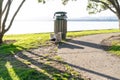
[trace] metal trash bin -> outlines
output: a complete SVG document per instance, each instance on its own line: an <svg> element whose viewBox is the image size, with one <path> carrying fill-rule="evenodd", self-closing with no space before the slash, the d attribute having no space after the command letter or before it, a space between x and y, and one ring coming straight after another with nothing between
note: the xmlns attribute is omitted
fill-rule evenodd
<svg viewBox="0 0 120 80"><path fill-rule="evenodd" d="M57 34L59 32L63 33L62 34L62 39L66 39L67 27L67 18L66 14L68 13L64 12L55 12L54 17L55 21L54 19L54 33Z"/></svg>

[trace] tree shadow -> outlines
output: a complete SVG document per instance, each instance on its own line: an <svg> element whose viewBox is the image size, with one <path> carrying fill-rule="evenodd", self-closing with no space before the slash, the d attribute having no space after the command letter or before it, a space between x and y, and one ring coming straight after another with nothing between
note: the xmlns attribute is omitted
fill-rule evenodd
<svg viewBox="0 0 120 80"><path fill-rule="evenodd" d="M15 55L10 55L8 56L7 56L3 58L1 58L0 65L0 79L5 80L40 80L38 79L43 80L51 80L51 78L45 74L41 73L43 72L38 71L33 68L30 67L26 64L22 62L17 59L15 59L17 58L13 56Z"/></svg>
<svg viewBox="0 0 120 80"><path fill-rule="evenodd" d="M109 75L98 72L91 70L78 66L72 64L64 61L61 61L50 58L49 57L40 55L35 53L31 51L28 51L29 53L37 56L42 57L46 59L46 58L51 61L53 61L64 64L65 66L66 64L72 67L80 70L85 71L89 73L91 73L102 77L112 80L120 80L120 79L110 76Z"/></svg>
<svg viewBox="0 0 120 80"><path fill-rule="evenodd" d="M31 56L25 54L27 54L25 50L25 52L23 51L24 52L20 52L14 55L10 55L4 56L1 54L0 55L1 57L2 55L2 58L0 57L0 79L7 80L55 80L53 79L58 80L63 80L65 78L69 80L74 78L76 80L84 80L80 77L82 76L75 76L70 73L55 67L54 65L52 66L44 62L43 61L42 63L43 59L48 60L48 62L50 61L53 59L49 60L49 58L47 57L36 55L35 55L34 51L33 53L29 51L28 50L28 54L31 54ZM37 57L37 59L32 57L35 56ZM63 63L59 62L58 61L58 65L59 63L61 64Z"/></svg>
<svg viewBox="0 0 120 80"><path fill-rule="evenodd" d="M9 75L9 71L8 73L6 66L5 68L6 60L0 57L0 80L6 80L4 79L8 80L12 80L11 76ZM7 75L7 79L6 77Z"/></svg>
<svg viewBox="0 0 120 80"><path fill-rule="evenodd" d="M118 46L114 45L108 48L110 49L108 50L113 51L120 51L120 45L116 45ZM109 49L104 49L107 50Z"/></svg>
<svg viewBox="0 0 120 80"><path fill-rule="evenodd" d="M58 46L59 50L60 48L64 48L77 49L84 49L84 47L79 46L67 43L63 42Z"/></svg>
<svg viewBox="0 0 120 80"><path fill-rule="evenodd" d="M84 41L74 40L70 39L66 41L69 43L65 43L67 42L64 43L64 42L60 44L58 47L59 48L65 48L76 49L74 48L79 49L83 49L85 48L80 46L85 46L97 49L101 49L108 50L111 46L106 45L102 44L98 44Z"/></svg>
<svg viewBox="0 0 120 80"><path fill-rule="evenodd" d="M75 76L68 72L67 73L65 69L65 71L61 69L59 69L60 67L59 68L55 66L54 67L54 63L57 62L57 64L55 64L56 65L60 66L58 65L63 65L63 62L51 59L48 57L43 56L37 53L37 54L31 51L26 51L29 52L24 54L24 53L17 54L18 57L24 59L28 61L33 65L36 66L37 71L39 69L45 70L46 74L49 74L50 75L49 78L51 75L52 79L51 80L55 79L56 80L63 80L65 78L69 80L73 79L78 80L84 80L80 77L82 76ZM43 59L48 61L45 62L42 62L40 59L40 61L37 59L31 58L31 56L27 56L30 54L33 56L36 56L42 59L43 61ZM52 63L50 63L50 65L46 63L46 62L50 62L52 61L53 62L53 66L52 64L51 66ZM26 55L27 53L28 55Z"/></svg>
<svg viewBox="0 0 120 80"><path fill-rule="evenodd" d="M64 62L67 64L77 69L88 72L89 73L91 73L105 78L112 80L120 80L120 78L113 77L109 75L98 72L84 68L84 67L77 66L70 63L68 63Z"/></svg>
<svg viewBox="0 0 120 80"><path fill-rule="evenodd" d="M3 57L1 58L0 56L0 79L11 80L16 80L12 77L10 76L13 74L11 74L9 69L13 68L11 69L14 71L14 75L16 75L19 79L17 80L53 80L53 78L57 78L57 80L61 80L64 78L62 77L69 79L75 78L73 79L78 80L84 80L79 77L75 76L74 76L70 73L59 69L55 67L45 63L46 62L41 62L42 59L46 59L48 61L53 61L58 63L59 65L59 62L62 66L62 64L71 66L77 69L79 69L83 71L85 71L89 73L95 74L96 75L101 76L105 78L115 80L120 80L117 78L113 77L106 74L105 74L91 70L78 66L74 65L73 64L62 61L57 60L49 57L50 56L44 56L38 53L33 52L29 50L29 51L26 52L28 53L21 52L17 53L14 57L14 55L5 56L3 59ZM32 56L36 56L41 59L39 59L39 60L35 58L32 58ZM35 67L31 67L32 65L37 66ZM71 76L67 76L64 74L67 74ZM8 62L10 63L8 66ZM25 62L26 60L27 62L27 63ZM31 56L28 55L30 54ZM41 71L42 70L44 71ZM61 75L58 75L59 74Z"/></svg>
<svg viewBox="0 0 120 80"><path fill-rule="evenodd" d="M12 44L2 44L2 46L0 46L0 54L11 55L9 54L14 54L19 51L24 50L26 50L26 48L24 48L24 47Z"/></svg>
<svg viewBox="0 0 120 80"><path fill-rule="evenodd" d="M100 44L92 43L84 41L75 40L69 39L71 40L66 40L68 41L66 42L73 43L72 45L69 44L69 46L66 47L72 49L70 48L72 47L70 46L75 47L73 45L73 44L75 44L82 46L82 45L85 46L97 49L107 50L112 46L104 44ZM84 68L84 67L74 65L70 63L64 62L64 64L68 64L68 65L80 70L83 71L93 74L106 78L112 80L120 80L120 79L119 79L115 77L113 77L109 75L98 72ZM64 48L64 45L66 48L65 44L66 45L65 43L62 43L62 46L60 43L59 48ZM115 46L116 48L114 49L111 49L115 51L119 50L120 49L115 49L120 47L120 46ZM84 50L84 47L83 48ZM79 47L79 49L80 49L80 48Z"/></svg>

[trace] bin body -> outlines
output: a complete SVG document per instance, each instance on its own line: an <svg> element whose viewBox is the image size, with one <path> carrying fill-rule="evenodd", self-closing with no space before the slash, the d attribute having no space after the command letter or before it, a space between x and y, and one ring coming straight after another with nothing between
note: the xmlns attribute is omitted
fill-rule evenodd
<svg viewBox="0 0 120 80"><path fill-rule="evenodd" d="M67 19L66 12L56 12L54 15L55 20L54 21L54 33L57 34L59 32L63 33L60 35L62 35L62 39L66 39L67 27Z"/></svg>

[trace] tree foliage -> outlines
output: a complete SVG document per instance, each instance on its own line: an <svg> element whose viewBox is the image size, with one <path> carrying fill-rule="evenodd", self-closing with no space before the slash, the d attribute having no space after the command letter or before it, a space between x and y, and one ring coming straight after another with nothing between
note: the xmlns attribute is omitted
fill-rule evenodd
<svg viewBox="0 0 120 80"><path fill-rule="evenodd" d="M65 5L70 1L78 1L76 0L61 0L63 5ZM38 0L38 2L46 3L48 0Z"/></svg>
<svg viewBox="0 0 120 80"><path fill-rule="evenodd" d="M46 3L46 0L38 0L38 2Z"/></svg>
<svg viewBox="0 0 120 80"><path fill-rule="evenodd" d="M88 0L88 4L87 9L89 12L90 13L95 13L103 11L108 9L112 11L114 13L119 17L120 15L119 11L120 13L120 0Z"/></svg>

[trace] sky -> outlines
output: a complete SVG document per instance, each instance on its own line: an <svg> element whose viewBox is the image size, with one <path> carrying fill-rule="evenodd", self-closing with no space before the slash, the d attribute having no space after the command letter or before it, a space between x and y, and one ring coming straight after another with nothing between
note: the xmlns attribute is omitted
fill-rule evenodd
<svg viewBox="0 0 120 80"><path fill-rule="evenodd" d="M55 12L59 11L63 11L67 12L67 15L69 19L75 18L73 19L87 16L108 16L109 13L109 16L115 15L112 12L108 11L103 12L95 15L89 15L87 10L86 9L87 4L87 0L81 0L73 1L69 1L67 5L63 5L61 1L62 0L48 0L45 4L41 3L37 3L39 2L36 0L26 0L26 1L19 12L16 18L16 20L44 20L51 19L49 20L53 19L53 16ZM22 0L17 1L19 0L14 0L14 4L13 2L14 5L12 5L10 15L12 15L15 10L16 10L17 6L20 2Z"/></svg>
<svg viewBox="0 0 120 80"><path fill-rule="evenodd" d="M115 16L112 12L108 11L103 12L98 14L90 15L89 15L87 10L86 12L87 1L89 0L82 0L72 1L70 0L67 5L63 5L61 1L62 0L47 0L49 1L44 4L40 3L39 4L37 0L26 0L24 4L20 10L15 18L15 20L11 28L8 33L9 34L14 34L29 33L42 32L46 31L46 27L48 31L49 30L52 31L54 30L53 27L54 26L53 23L45 23L47 22L46 20L53 20L54 13L58 11L63 11L67 12L67 15L68 19L78 19L82 17L94 16L94 17L98 16L96 17L105 16ZM18 6L19 3L20 5L20 1L23 1L21 0L13 0L13 2L10 11L9 19L11 18L13 14L16 10ZM51 29L48 29L48 27L49 25L50 26L49 28ZM8 23L9 25L9 20L7 21ZM41 25L45 27L40 27ZM71 30L73 29L71 26ZM3 0L6 1L8 0ZM49 22L51 21L47 21ZM77 25L79 25L78 23ZM29 26L29 30L28 28ZM37 28L34 28L35 27Z"/></svg>

